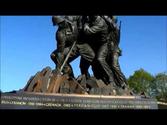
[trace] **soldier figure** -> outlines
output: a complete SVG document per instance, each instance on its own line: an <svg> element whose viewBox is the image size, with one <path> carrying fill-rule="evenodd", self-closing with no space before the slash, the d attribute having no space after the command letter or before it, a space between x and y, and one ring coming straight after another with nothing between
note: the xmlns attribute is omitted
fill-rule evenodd
<svg viewBox="0 0 167 125"><path fill-rule="evenodd" d="M89 77L88 69L90 65L92 65L92 69L95 77L98 79L102 79L105 83L112 84L114 88L116 86L124 88L127 84L126 79L122 72L121 71L118 59L121 55L121 51L119 47L119 43L120 31L119 27L117 26L117 22L115 18L112 16L69 16L61 17L55 16L51 19L53 20L53 25L57 25L59 26L58 30L56 34L57 46L57 50L56 50L51 54L51 58L55 63L57 65L56 68L60 68L61 65L64 60L64 58L68 53L74 41L78 41L76 46L72 52L64 68L63 73L69 74L70 76L74 77L70 63L71 62L79 56L81 56L81 60L80 65L81 73L87 75L85 76Z"/></svg>
<svg viewBox="0 0 167 125"><path fill-rule="evenodd" d="M67 62L67 66L66 64L63 71L63 73L68 74L73 77L74 77L74 75L72 71L72 67L70 66L70 62L71 62L80 56L90 64L93 60L95 56L93 49L83 40L80 37L82 33L78 34L78 26L82 25L80 23L82 17L72 16L65 16L64 18L56 16L55 15L52 19L54 24L55 23L60 26L56 34L57 46L57 50L56 50L51 54L51 58L57 65L56 69L57 68L60 68L61 64L63 63L64 59L68 53L74 41L77 41L77 45L74 48ZM83 72L84 67L83 68L82 66L81 71L83 75L85 72ZM88 74L84 74L86 75Z"/></svg>
<svg viewBox="0 0 167 125"><path fill-rule="evenodd" d="M125 88L127 84L127 83L126 79L124 75L121 71L119 63L119 56L121 56L121 49L119 48L120 36L120 30L121 30L119 26L118 28L117 22L117 18L116 18L113 16L111 17L107 16L102 17L106 19L106 22L108 22L110 27L109 30L109 42L110 40L109 49L110 50L109 53L107 60L107 62L110 66L111 70L112 70L114 75L114 79L116 83L116 85L124 89L125 89Z"/></svg>
<svg viewBox="0 0 167 125"><path fill-rule="evenodd" d="M94 45L93 50L94 50L96 55L95 54L94 64L92 66L94 72L96 75L96 70L99 69L99 65L100 66L102 70L103 70L107 77L107 82L106 79L103 79L106 83L111 84L115 87L115 83L112 70L111 71L110 67L106 61L109 49L108 48L108 27L105 21L102 17L98 16L89 16L90 20L90 22L86 24L85 23L84 30L85 34L87 34L90 38L90 44Z"/></svg>
<svg viewBox="0 0 167 125"><path fill-rule="evenodd" d="M64 18L59 16L53 16L52 18L53 26L58 25L58 29L56 33L57 48L56 50L52 52L51 57L51 58L55 64L56 65L56 69L60 69L61 66L63 62L65 57L70 49L70 48L72 45L72 44L77 38L76 36L78 35L76 29L72 29L71 27L72 23ZM63 73L68 74L70 75L68 76L74 77L74 75L71 67L69 63L67 63L63 69Z"/></svg>

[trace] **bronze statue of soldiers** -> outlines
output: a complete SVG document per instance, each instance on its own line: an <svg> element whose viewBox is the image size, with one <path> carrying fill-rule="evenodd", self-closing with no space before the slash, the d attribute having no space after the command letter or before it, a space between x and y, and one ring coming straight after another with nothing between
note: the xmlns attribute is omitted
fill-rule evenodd
<svg viewBox="0 0 167 125"><path fill-rule="evenodd" d="M91 46L93 49L95 53L95 57L94 62L92 66L93 71L95 76L96 77L100 77L99 76L99 73L97 73L98 76L96 76L96 72L100 67L105 74L106 74L107 78L106 80L103 76L102 79L102 80L109 84L112 84L114 88L115 87L115 83L113 73L110 67L106 61L109 50L108 47L108 26L103 18L99 16L89 16L89 23L86 23L84 26L84 32L88 37L89 35L89 39Z"/></svg>
<svg viewBox="0 0 167 125"><path fill-rule="evenodd" d="M74 41L77 41L77 44L72 51L68 60L67 63L64 68L63 73L68 74L73 77L74 77L74 75L72 71L72 67L70 66L70 62L71 62L80 56L89 63L91 63L93 60L95 55L93 50L92 49L88 44L84 42L80 42L80 40L82 41L80 38L80 36L82 35L78 34L78 28L80 21L81 17L73 16L68 16L62 17L54 16L53 18L52 16L53 23L57 24L59 26L58 30L56 34L57 46L57 50L56 50L51 54L51 58L55 63L57 65L56 68L60 68L60 67L64 60L64 57L66 57ZM83 69L82 67L81 70ZM81 72L83 73L82 70Z"/></svg>
<svg viewBox="0 0 167 125"><path fill-rule="evenodd" d="M103 17L106 21L107 22L108 22L110 27L109 30L109 41L110 41L108 46L109 48L109 53L107 59L107 63L108 63L110 67L113 72L114 76L114 79L116 83L116 85L124 89L126 87L127 83L126 79L124 75L121 71L119 63L119 56L121 56L121 49L119 48L120 36L120 30L121 30L119 26L118 28L117 21L117 17L116 19L113 15L112 17L107 16L103 16Z"/></svg>
<svg viewBox="0 0 167 125"><path fill-rule="evenodd" d="M52 18L53 26L58 25L58 29L56 33L57 48L56 50L52 52L51 57L51 58L55 64L56 65L56 69L60 69L61 66L65 58L65 57L70 49L70 48L72 45L72 44L77 38L76 36L78 35L76 30L78 29L75 29L75 25L73 30L72 28L72 23L64 18L59 16L53 16ZM68 74L70 75L68 76L74 77L74 75L71 67L69 63L68 63L64 66L63 71L63 73Z"/></svg>
<svg viewBox="0 0 167 125"><path fill-rule="evenodd" d="M56 66L56 68L60 68L60 67L69 51L74 41L77 41L77 44L71 54L64 68L63 73L69 74L70 76L74 77L70 63L71 62L78 57L81 56L81 60L80 64L81 74L85 74L88 78L90 76L88 72L88 68L92 65L92 68L94 75L97 79L101 79L106 83L111 84L114 86L118 86L124 88L125 88L126 84L127 84L126 79L122 72L121 71L118 59L121 54L121 51L119 47L120 31L119 27L117 26L116 19L112 16L66 16L62 17L56 16L51 17L53 21L53 25L57 25L59 26L57 32L56 31L57 48L51 55L51 59L55 62Z"/></svg>
<svg viewBox="0 0 167 125"><path fill-rule="evenodd" d="M76 17L72 16L68 16L70 17L69 20L72 20L72 17L74 17L73 20L77 26L78 31L77 42L76 47L76 51L71 54L71 56L70 56L68 61L69 63L76 59L77 57L81 56L81 60L80 65L81 74L86 76L87 78L90 77L89 72L88 74L88 69L87 65L84 64L86 64L91 65L94 59L95 55L95 54L92 48L87 42L88 40L86 36L84 35L83 30L83 25L85 21L86 21L88 20L84 17L86 16L78 16Z"/></svg>

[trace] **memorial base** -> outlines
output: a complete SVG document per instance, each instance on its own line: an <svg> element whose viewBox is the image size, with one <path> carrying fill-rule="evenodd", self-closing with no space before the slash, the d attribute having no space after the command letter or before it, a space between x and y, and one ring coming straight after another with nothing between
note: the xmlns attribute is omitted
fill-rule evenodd
<svg viewBox="0 0 167 125"><path fill-rule="evenodd" d="M154 99L143 98L136 96L113 96L93 95L88 95L68 94L51 94L35 93L31 93L23 92L21 93L1 93L1 104L0 108L3 109L158 109L157 101Z"/></svg>

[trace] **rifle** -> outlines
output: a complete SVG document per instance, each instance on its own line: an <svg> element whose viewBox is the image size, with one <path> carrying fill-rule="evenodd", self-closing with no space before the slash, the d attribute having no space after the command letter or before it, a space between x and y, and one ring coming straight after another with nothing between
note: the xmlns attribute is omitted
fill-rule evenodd
<svg viewBox="0 0 167 125"><path fill-rule="evenodd" d="M72 51L76 44L76 41L74 41L74 42L65 59L62 65L61 66L59 70L58 68L56 73L53 73L53 75L51 79L49 87L47 91L49 93L57 93L58 92L61 81L62 81L67 77L63 76L62 75L62 71L64 67L67 62L68 58L69 58Z"/></svg>
<svg viewBox="0 0 167 125"><path fill-rule="evenodd" d="M74 42L66 57L59 71L60 72L62 72L63 69L72 51L76 44L76 41L74 41Z"/></svg>

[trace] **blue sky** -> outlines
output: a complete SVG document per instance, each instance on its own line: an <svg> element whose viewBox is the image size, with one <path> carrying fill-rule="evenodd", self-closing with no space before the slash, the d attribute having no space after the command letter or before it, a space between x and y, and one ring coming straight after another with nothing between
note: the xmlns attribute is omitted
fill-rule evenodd
<svg viewBox="0 0 167 125"><path fill-rule="evenodd" d="M0 79L1 89L3 92L6 91L18 90L24 87L31 76L36 74L36 72L41 70L47 66L49 66L53 69L55 67L53 63L50 58L50 53L56 48L56 44L55 37L56 27L53 27L51 20L51 16L0 16L0 27L1 67L1 75ZM122 21L121 38L120 47L124 53L120 58L120 65L123 72L127 78L134 73L135 70L142 68L154 75L158 73L167 71L167 26L167 16L118 16L118 19ZM72 62L74 72L76 77L80 74L79 65L79 58Z"/></svg>

